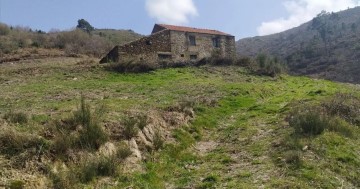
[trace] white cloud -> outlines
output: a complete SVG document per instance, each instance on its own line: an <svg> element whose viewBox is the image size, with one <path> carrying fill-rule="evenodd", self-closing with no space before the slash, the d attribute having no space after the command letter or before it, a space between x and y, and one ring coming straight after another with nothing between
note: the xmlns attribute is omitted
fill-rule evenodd
<svg viewBox="0 0 360 189"><path fill-rule="evenodd" d="M163 23L172 24L183 24L187 23L190 16L197 16L198 14L197 10L192 0L146 0L146 9L151 17L155 18L158 21Z"/></svg>
<svg viewBox="0 0 360 189"><path fill-rule="evenodd" d="M291 28L296 27L306 22L311 20L313 18L323 10L330 12L334 11L335 12L360 5L360 1L350 0L291 0L283 3L287 11L291 15L287 18L281 18L271 21L267 22L263 22L257 29L259 35L267 35L284 31Z"/></svg>

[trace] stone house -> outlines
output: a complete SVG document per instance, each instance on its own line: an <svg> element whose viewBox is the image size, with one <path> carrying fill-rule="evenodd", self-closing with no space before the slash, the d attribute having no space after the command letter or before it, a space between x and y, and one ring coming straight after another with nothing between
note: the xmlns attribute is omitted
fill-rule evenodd
<svg viewBox="0 0 360 189"><path fill-rule="evenodd" d="M99 63L118 62L129 60L144 60L149 63L155 63L161 61L184 62L196 61L210 56L215 52L222 57L231 58L235 57L236 53L235 44L235 37L226 33L215 30L201 29L179 26L159 24L155 24L151 35L121 46L115 46Z"/></svg>

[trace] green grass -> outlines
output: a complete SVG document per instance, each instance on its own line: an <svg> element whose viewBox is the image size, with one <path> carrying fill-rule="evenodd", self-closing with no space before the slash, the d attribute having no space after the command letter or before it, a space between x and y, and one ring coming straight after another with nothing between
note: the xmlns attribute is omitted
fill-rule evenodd
<svg viewBox="0 0 360 189"><path fill-rule="evenodd" d="M144 74L119 74L108 72L98 65L77 65L80 59L55 59L24 64L0 65L0 86L2 90L0 94L0 111L2 115L11 110L20 110L30 117L27 129L21 129L21 125L13 126L20 132L26 132L32 128L36 128L33 132L39 134L50 120L67 118L76 108L82 93L92 107L103 104L109 109L104 116L103 124L119 123L130 111L143 112L154 110L164 111L189 98L195 110L195 119L186 125L174 129L171 135L173 141L162 144L158 151L153 151L146 160L140 163L142 171L119 173L112 179L118 183L109 187L120 188L132 187L137 188L255 188L263 186L267 188L310 188L359 187L360 168L358 128L350 124L340 131L336 128L326 130L317 136L293 138L293 128L289 127L285 119L295 102L304 102L316 105L339 92L350 92L359 96L359 90L351 85L336 83L328 81L282 75L276 78L255 76L238 67L212 67L164 69ZM200 153L197 147L198 143L207 141L217 144L213 147L204 146L204 152ZM355 136L347 137L348 127L350 127ZM89 185L96 183L100 179L96 177ZM33 70L28 75L19 71ZM301 151L307 145L307 150Z"/></svg>

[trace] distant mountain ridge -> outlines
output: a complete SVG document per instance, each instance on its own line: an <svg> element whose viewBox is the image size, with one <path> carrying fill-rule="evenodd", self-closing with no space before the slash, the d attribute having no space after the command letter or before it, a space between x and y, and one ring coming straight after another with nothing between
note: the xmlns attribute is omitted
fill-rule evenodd
<svg viewBox="0 0 360 189"><path fill-rule="evenodd" d="M255 56L260 53L264 53L276 56L284 61L288 66L291 74L300 75L308 75L331 80L343 82L360 83L360 61L360 7L357 7L336 13L332 13L322 12L311 21L300 26L280 33L271 35L242 39L237 42L237 51L240 56Z"/></svg>

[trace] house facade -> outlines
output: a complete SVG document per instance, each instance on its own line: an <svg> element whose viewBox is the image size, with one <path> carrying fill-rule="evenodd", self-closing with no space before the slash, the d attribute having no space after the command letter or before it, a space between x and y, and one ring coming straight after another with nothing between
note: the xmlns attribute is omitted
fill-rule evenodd
<svg viewBox="0 0 360 189"><path fill-rule="evenodd" d="M159 24L155 24L151 35L121 46L116 46L99 62L101 63L126 61L129 60L133 60L137 61L144 60L150 63L155 63L161 61L183 62L196 61L210 56L215 52L222 57L231 58L236 57L235 41L235 37L231 35L215 30L201 29L187 27Z"/></svg>

